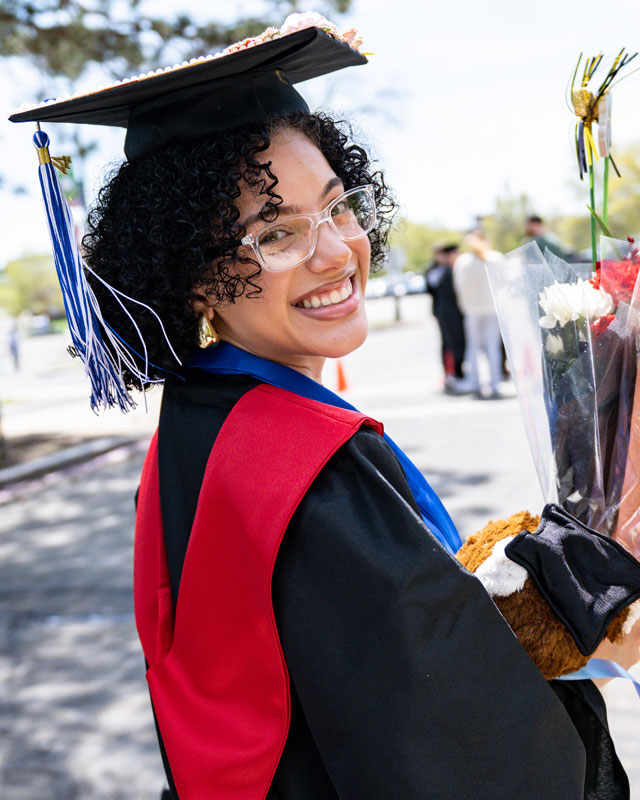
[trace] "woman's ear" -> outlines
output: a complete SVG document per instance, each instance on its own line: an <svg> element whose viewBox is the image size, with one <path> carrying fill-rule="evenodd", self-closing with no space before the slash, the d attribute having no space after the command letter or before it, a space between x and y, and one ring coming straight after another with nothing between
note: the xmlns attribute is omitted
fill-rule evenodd
<svg viewBox="0 0 640 800"><path fill-rule="evenodd" d="M215 315L215 308L208 302L204 296L201 295L202 299L193 300L192 306L194 314L197 318L203 313L211 322Z"/></svg>
<svg viewBox="0 0 640 800"><path fill-rule="evenodd" d="M194 316L198 317L203 313L211 322L215 315L215 310L216 302L208 294L207 290L208 284L203 282L193 287L193 295L194 299L192 305Z"/></svg>

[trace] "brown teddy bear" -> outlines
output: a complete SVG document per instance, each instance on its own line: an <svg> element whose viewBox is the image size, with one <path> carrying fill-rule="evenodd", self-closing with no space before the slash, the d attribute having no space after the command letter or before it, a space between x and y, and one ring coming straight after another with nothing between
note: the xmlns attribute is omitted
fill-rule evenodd
<svg viewBox="0 0 640 800"><path fill-rule="evenodd" d="M577 671L588 663L589 657L581 652L574 637L549 604L526 570L508 558L504 551L505 545L523 531L536 532L540 525L540 518L523 511L501 520L489 522L483 529L469 537L455 556L467 569L478 576L514 632L542 673L548 680ZM615 643L620 643L640 615L640 601L627 606L617 612L606 628L606 638Z"/></svg>
<svg viewBox="0 0 640 800"><path fill-rule="evenodd" d="M583 744L585 752L584 800L630 800L628 777L618 757L609 731L604 699L592 681L574 677L569 680L551 680L580 670L605 637L614 642L621 641L640 616L640 563L618 543L586 527L560 507L551 504L544 507L540 518L523 512L487 525L479 532L469 537L457 554L459 561L480 580L515 633L563 706Z"/></svg>

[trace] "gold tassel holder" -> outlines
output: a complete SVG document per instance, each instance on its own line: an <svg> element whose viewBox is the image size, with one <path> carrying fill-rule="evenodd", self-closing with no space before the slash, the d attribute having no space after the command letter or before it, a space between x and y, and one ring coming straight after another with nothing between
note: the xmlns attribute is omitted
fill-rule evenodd
<svg viewBox="0 0 640 800"><path fill-rule="evenodd" d="M71 157L66 155L62 156L51 156L48 147L38 147L36 150L39 164L43 164L52 163L62 174L66 175L69 170L71 163ZM40 130L40 126L37 122L37 130Z"/></svg>
<svg viewBox="0 0 640 800"><path fill-rule="evenodd" d="M39 164L43 164L52 163L61 173L66 175L70 167L71 161L71 157L66 155L58 157L54 156L50 156L49 150L46 146L41 148L36 148Z"/></svg>
<svg viewBox="0 0 640 800"><path fill-rule="evenodd" d="M199 348L204 349L217 345L220 340L219 334L213 326L208 316L203 311L198 315L196 341Z"/></svg>

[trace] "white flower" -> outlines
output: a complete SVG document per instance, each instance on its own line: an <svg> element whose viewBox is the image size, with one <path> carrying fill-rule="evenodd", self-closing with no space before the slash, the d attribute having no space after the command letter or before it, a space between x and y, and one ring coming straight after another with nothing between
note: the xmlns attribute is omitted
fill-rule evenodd
<svg viewBox="0 0 640 800"><path fill-rule="evenodd" d="M602 289L595 289L589 282L579 278L575 283L556 283L546 287L540 294L539 303L545 314L539 321L541 326L545 328L553 328L557 324L564 326L567 322L585 318L591 321L605 315L614 313L615 305L610 295Z"/></svg>
<svg viewBox="0 0 640 800"><path fill-rule="evenodd" d="M349 43L353 42L358 36L358 32L356 28L351 28L342 32L340 37L344 42Z"/></svg>
<svg viewBox="0 0 640 800"><path fill-rule="evenodd" d="M352 48L358 52L361 52L363 44L363 40L362 36L357 33L357 30L353 36L351 30L347 32L343 32L341 36L342 40L349 44Z"/></svg>
<svg viewBox="0 0 640 800"><path fill-rule="evenodd" d="M559 335L549 334L547 337L545 344L545 348L547 352L550 356L556 356L563 352L564 348L562 339Z"/></svg>
<svg viewBox="0 0 640 800"><path fill-rule="evenodd" d="M336 36L338 35L338 30L337 26L329 21L323 16L316 12L310 11L299 13L293 13L288 16L281 27L280 32L282 36L288 35L297 31L312 27L316 27L331 33Z"/></svg>

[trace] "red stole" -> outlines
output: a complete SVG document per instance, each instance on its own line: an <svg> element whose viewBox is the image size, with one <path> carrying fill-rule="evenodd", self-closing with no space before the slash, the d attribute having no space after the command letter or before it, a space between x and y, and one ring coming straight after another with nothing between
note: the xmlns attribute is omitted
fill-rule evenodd
<svg viewBox="0 0 640 800"><path fill-rule="evenodd" d="M139 494L134 557L134 597L137 628L149 668L147 676L154 708L180 800L263 800L268 791L287 737L290 711L289 679L272 609L271 582L276 556L289 520L317 474L341 445L365 423L381 433L383 426L359 413L308 400L283 389L263 384L244 395L229 414L218 436L208 460L182 574L175 623L162 526L158 481L157 436L153 439L143 469Z"/></svg>

